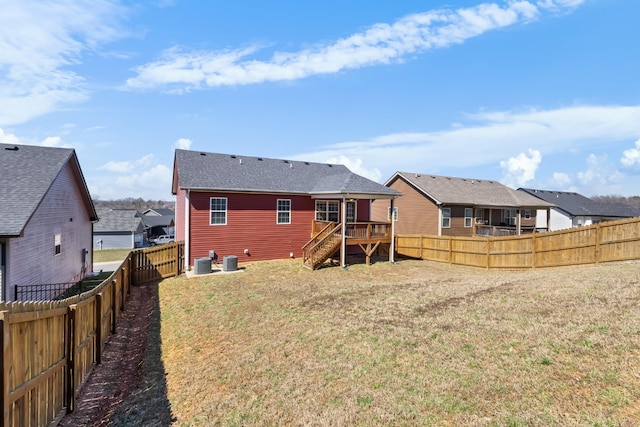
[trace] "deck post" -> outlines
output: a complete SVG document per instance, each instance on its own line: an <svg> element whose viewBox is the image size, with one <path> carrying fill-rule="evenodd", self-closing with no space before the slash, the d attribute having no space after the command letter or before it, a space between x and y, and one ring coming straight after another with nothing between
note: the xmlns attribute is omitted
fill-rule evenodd
<svg viewBox="0 0 640 427"><path fill-rule="evenodd" d="M343 195L342 200L342 204L341 208L342 214L342 234L341 239L342 237L341 246L341 264L342 268L346 268L346 199Z"/></svg>
<svg viewBox="0 0 640 427"><path fill-rule="evenodd" d="M395 259L394 255L395 249L395 224L393 212L394 212L394 201L393 197L390 201L390 210L391 214L389 220L390 218L391 224L391 239L389 255L389 260L391 264L395 263Z"/></svg>

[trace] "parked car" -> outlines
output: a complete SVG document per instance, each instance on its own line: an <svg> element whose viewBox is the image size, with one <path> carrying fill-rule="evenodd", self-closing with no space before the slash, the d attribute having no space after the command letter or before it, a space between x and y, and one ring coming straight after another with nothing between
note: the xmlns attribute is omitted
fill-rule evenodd
<svg viewBox="0 0 640 427"><path fill-rule="evenodd" d="M163 244L174 242L175 240L173 235L162 235L158 237L150 240L150 244L153 246Z"/></svg>

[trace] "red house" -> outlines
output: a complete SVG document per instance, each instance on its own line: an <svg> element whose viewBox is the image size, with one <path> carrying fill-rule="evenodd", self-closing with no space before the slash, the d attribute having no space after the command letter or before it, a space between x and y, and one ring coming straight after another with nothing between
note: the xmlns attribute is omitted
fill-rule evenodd
<svg viewBox="0 0 640 427"><path fill-rule="evenodd" d="M358 247L369 257L378 246L391 243L391 226L389 222L371 222L371 202L376 199L392 200L401 193L351 172L343 165L327 164L182 150L175 150L172 192L176 196L175 217L175 241L185 241L185 258L188 266L194 265L195 258L208 257L212 250L218 259L230 255L238 256L238 261L281 259L302 257L306 265L313 269L337 252L341 252L343 266L347 246Z"/></svg>

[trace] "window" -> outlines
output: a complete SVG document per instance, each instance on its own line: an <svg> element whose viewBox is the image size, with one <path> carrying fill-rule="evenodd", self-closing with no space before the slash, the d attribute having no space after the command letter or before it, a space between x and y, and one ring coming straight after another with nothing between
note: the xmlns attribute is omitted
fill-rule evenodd
<svg viewBox="0 0 640 427"><path fill-rule="evenodd" d="M346 215L347 223L352 223L356 222L356 202L354 201L350 201L346 202Z"/></svg>
<svg viewBox="0 0 640 427"><path fill-rule="evenodd" d="M315 219L321 221L326 221L339 222L339 201L324 201L316 200L316 212Z"/></svg>
<svg viewBox="0 0 640 427"><path fill-rule="evenodd" d="M291 199L277 199L277 224L291 224Z"/></svg>
<svg viewBox="0 0 640 427"><path fill-rule="evenodd" d="M480 208L476 208L475 211L475 219L476 223L484 224L484 209Z"/></svg>
<svg viewBox="0 0 640 427"><path fill-rule="evenodd" d="M54 255L59 255L61 252L61 234L59 231L54 233Z"/></svg>
<svg viewBox="0 0 640 427"><path fill-rule="evenodd" d="M471 208L465 208L464 211L464 227L470 227L472 226L473 214L473 209Z"/></svg>
<svg viewBox="0 0 640 427"><path fill-rule="evenodd" d="M212 197L210 200L210 225L226 225L227 221L227 198L218 198Z"/></svg>
<svg viewBox="0 0 640 427"><path fill-rule="evenodd" d="M517 209L503 209L502 212L502 223L506 225L515 225L516 223Z"/></svg>
<svg viewBox="0 0 640 427"><path fill-rule="evenodd" d="M529 209L525 209L524 214L524 218L528 220L529 219L531 219L531 210Z"/></svg>
<svg viewBox="0 0 640 427"><path fill-rule="evenodd" d="M451 224L451 208L442 208L442 228L450 228Z"/></svg>

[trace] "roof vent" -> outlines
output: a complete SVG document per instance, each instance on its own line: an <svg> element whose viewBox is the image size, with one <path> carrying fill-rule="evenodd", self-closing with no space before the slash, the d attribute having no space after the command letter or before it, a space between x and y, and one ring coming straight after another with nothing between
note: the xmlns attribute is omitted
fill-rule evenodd
<svg viewBox="0 0 640 427"><path fill-rule="evenodd" d="M333 165L332 164L328 164L329 167L333 167Z"/></svg>
<svg viewBox="0 0 640 427"><path fill-rule="evenodd" d="M236 159L236 156L234 155L229 156L233 159Z"/></svg>
<svg viewBox="0 0 640 427"><path fill-rule="evenodd" d="M12 147L5 147L5 150L12 151L17 151L19 150L18 146L14 146Z"/></svg>
<svg viewBox="0 0 640 427"><path fill-rule="evenodd" d="M260 161L263 161L263 158L259 158L256 160Z"/></svg>
<svg viewBox="0 0 640 427"><path fill-rule="evenodd" d="M293 169L293 165L292 162L290 165L290 169Z"/></svg>
<svg viewBox="0 0 640 427"><path fill-rule="evenodd" d="M199 154L202 156L206 156L206 153L202 152Z"/></svg>
<svg viewBox="0 0 640 427"><path fill-rule="evenodd" d="M283 160L284 163L289 163L289 161L287 160Z"/></svg>
<svg viewBox="0 0 640 427"><path fill-rule="evenodd" d="M305 165L309 165L309 162L304 162Z"/></svg>
<svg viewBox="0 0 640 427"><path fill-rule="evenodd" d="M239 159L239 164L242 165L243 161L242 162L242 158Z"/></svg>

